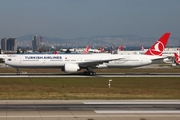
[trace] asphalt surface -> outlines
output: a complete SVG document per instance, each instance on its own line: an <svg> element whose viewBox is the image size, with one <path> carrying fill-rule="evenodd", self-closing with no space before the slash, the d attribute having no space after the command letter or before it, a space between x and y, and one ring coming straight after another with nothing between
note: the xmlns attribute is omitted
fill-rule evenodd
<svg viewBox="0 0 180 120"><path fill-rule="evenodd" d="M180 73L140 73L136 74L132 73L122 73L124 74L120 73L122 74L116 73L100 73L94 76L85 75L81 74L49 74L45 73L43 74L39 73L41 74L31 74L25 73L18 75L14 73L0 73L0 77L8 77L6 78L13 77L47 77L45 78L50 77L180 77Z"/></svg>
<svg viewBox="0 0 180 120"><path fill-rule="evenodd" d="M180 101L178 100L1 100L0 103L0 120L7 120L11 119L16 120L25 120L29 119L36 120L122 120L157 120L179 120L180 118Z"/></svg>

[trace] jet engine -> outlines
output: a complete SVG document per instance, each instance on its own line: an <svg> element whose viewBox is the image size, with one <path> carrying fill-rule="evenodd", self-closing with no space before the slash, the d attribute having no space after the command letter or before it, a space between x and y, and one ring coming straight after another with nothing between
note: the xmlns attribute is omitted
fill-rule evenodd
<svg viewBox="0 0 180 120"><path fill-rule="evenodd" d="M77 72L80 68L78 64L74 64L68 63L69 64L65 64L64 67L64 71L67 73L72 73Z"/></svg>

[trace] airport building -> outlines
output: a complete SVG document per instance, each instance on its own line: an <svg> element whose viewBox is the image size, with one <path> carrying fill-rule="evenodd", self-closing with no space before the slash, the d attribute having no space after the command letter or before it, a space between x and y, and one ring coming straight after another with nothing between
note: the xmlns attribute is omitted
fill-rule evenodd
<svg viewBox="0 0 180 120"><path fill-rule="evenodd" d="M39 51L39 39L38 35L36 35L32 37L32 48L33 52Z"/></svg>
<svg viewBox="0 0 180 120"><path fill-rule="evenodd" d="M2 38L1 41L1 49L4 51L17 51L17 39L15 38Z"/></svg>
<svg viewBox="0 0 180 120"><path fill-rule="evenodd" d="M9 39L5 38L2 38L1 41L1 49L5 51L7 51L7 40Z"/></svg>

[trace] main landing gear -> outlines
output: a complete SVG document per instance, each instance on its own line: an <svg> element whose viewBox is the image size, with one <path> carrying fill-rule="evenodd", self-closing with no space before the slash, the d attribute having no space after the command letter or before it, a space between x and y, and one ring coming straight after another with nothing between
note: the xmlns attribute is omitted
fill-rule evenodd
<svg viewBox="0 0 180 120"><path fill-rule="evenodd" d="M85 76L86 75L95 76L96 74L96 72L93 72L91 67L87 67L87 71L84 71Z"/></svg>
<svg viewBox="0 0 180 120"><path fill-rule="evenodd" d="M87 71L84 71L85 76L86 75L95 76L96 74L96 72L90 71L91 72Z"/></svg>

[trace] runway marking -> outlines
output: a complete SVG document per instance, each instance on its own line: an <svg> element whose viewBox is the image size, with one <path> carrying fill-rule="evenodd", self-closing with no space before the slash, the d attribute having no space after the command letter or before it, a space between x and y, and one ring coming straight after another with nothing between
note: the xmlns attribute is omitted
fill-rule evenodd
<svg viewBox="0 0 180 120"><path fill-rule="evenodd" d="M83 102L83 104L180 104L180 101L178 102L179 101L175 102L157 102L159 101L151 102L144 102L141 101L137 102Z"/></svg>
<svg viewBox="0 0 180 120"><path fill-rule="evenodd" d="M167 113L165 114L170 113L180 113L180 111L175 110L163 111L158 110L160 111L155 110L151 111L144 111L146 110L142 111L137 111L139 110L135 111L131 110L133 111L129 110L130 111L125 111L121 110L123 111L117 110L93 110L97 113L125 113L129 114L132 113L130 114L135 113L133 114L140 113L146 114L149 113L153 113L154 114L155 113L160 114L164 113L162 114Z"/></svg>

